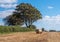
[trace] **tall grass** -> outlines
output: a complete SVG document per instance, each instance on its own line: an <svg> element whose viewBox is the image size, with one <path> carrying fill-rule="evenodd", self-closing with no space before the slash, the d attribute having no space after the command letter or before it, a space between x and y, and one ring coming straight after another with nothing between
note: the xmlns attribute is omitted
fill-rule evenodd
<svg viewBox="0 0 60 42"><path fill-rule="evenodd" d="M16 32L23 32L34 31L34 29L30 28L23 27L17 26L0 26L0 33L5 33Z"/></svg>

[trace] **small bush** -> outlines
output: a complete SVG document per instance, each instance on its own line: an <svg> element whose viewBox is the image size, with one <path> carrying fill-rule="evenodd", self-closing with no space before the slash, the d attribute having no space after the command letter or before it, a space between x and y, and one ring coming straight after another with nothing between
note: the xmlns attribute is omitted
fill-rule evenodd
<svg viewBox="0 0 60 42"><path fill-rule="evenodd" d="M35 25L31 25L30 28L32 29L36 29L36 26Z"/></svg>

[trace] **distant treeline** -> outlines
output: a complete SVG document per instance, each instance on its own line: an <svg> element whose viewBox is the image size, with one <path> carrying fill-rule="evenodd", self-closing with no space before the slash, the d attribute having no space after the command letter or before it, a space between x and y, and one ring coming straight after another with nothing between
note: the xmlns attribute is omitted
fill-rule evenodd
<svg viewBox="0 0 60 42"><path fill-rule="evenodd" d="M49 30L49 32L60 32L60 31L53 30Z"/></svg>

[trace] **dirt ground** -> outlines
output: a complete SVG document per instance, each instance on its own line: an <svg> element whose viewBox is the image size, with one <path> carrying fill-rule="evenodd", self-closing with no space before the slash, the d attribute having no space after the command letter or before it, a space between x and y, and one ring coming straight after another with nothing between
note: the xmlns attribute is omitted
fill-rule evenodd
<svg viewBox="0 0 60 42"><path fill-rule="evenodd" d="M0 37L0 42L60 42L60 33L58 32L44 32L41 34L37 34L34 32L18 32L14 33L6 34L1 34Z"/></svg>

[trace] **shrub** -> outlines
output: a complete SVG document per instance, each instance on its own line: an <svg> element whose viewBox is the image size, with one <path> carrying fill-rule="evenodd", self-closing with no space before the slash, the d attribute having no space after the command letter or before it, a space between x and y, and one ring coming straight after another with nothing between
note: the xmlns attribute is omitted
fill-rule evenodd
<svg viewBox="0 0 60 42"><path fill-rule="evenodd" d="M30 28L32 29L36 29L36 26L35 25L31 25Z"/></svg>

